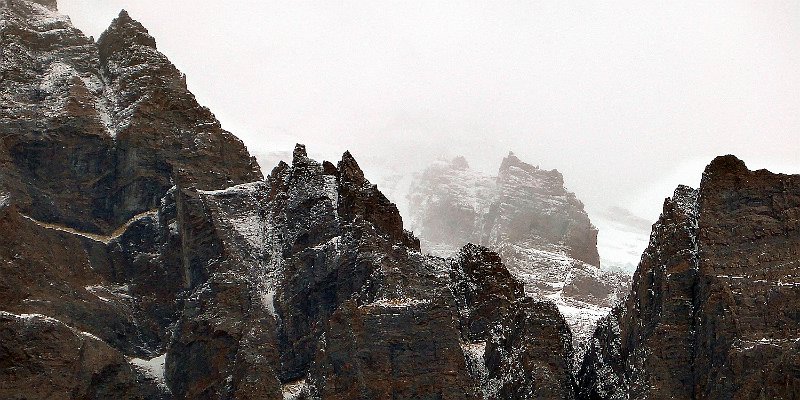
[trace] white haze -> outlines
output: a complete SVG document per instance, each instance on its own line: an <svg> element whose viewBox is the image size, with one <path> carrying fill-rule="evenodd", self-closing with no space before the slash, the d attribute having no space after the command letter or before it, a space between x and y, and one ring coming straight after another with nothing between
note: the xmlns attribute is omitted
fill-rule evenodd
<svg viewBox="0 0 800 400"><path fill-rule="evenodd" d="M188 85L202 104L211 108L226 128L241 137L255 154L290 150L295 141L307 144L312 154L336 161L349 148L370 176L388 176L393 171L415 171L437 157L466 156L474 168L493 173L510 149L523 160L563 172L567 187L585 202L594 221L611 205L625 208L651 222L657 218L663 201L679 183L697 187L704 166L716 155L732 153L745 160L749 167L800 173L800 3L796 2L498 2L388 1L330 2L94 0L60 0L58 7L89 35L98 36L122 7L147 27L164 53L188 76Z"/></svg>

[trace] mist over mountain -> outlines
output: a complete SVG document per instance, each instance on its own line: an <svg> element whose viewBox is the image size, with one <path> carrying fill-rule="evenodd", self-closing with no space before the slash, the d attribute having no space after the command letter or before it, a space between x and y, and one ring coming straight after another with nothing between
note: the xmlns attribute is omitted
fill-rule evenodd
<svg viewBox="0 0 800 400"><path fill-rule="evenodd" d="M88 35L98 36L123 7L137 17L159 41L159 47L187 76L187 84L203 105L209 106L227 129L237 134L253 153L291 151L296 142L305 143L318 159L337 159L345 149L358 157L369 176L383 175L382 170L421 171L438 158L466 157L474 170L491 175L509 150L543 168L562 171L567 186L586 204L589 214L600 224L598 213L616 205L652 222L658 218L664 198L679 184L697 187L699 172L718 154L737 154L753 168L789 173L800 170L797 133L800 129L800 34L794 4L731 1L726 8L714 3L676 2L665 4L630 2L608 3L473 2L379 3L357 1L333 4L248 2L226 7L215 1L167 3L150 0L62 0L58 6Z"/></svg>
<svg viewBox="0 0 800 400"><path fill-rule="evenodd" d="M608 6L590 5L577 16L572 6L407 4L243 5L197 2L182 15L153 4L142 15L194 20L193 28L174 34L149 30L134 11L119 10L96 39L76 28L55 0L0 0L0 399L487 399L794 399L800 392L800 176L754 169L732 154L714 157L702 172L686 157L730 145L795 162L795 141L782 136L795 120L783 120L795 75L742 89L759 72L793 65L793 27L772 4L761 9L770 25L727 26L748 16L699 6L668 5L666 17L645 5L628 9L646 25L607 24L631 19ZM161 37L196 40L235 21L238 35L225 35L226 45L259 57L217 59L209 42L205 72L226 69L216 79L200 74L227 110L238 108L255 127L274 117L292 129L264 129L260 140L243 140L227 130L160 45ZM665 34L680 43L692 23L706 23L690 54L706 49L724 31L741 40L684 64L672 55L631 64L619 52L660 46L631 46L631 35L647 45ZM753 69L729 68L727 91L706 83L659 94L663 102L650 103L590 82L622 72L646 94L658 87L679 89L724 56L736 55ZM729 143L708 144L701 128L754 99L724 98L745 90L766 105L710 129L730 128ZM599 36L582 37L586 33L625 34L617 46L596 47L593 57L610 63L601 71L568 51L594 49ZM284 59L289 49L293 80L258 63L263 54ZM640 140L608 133L612 126L663 129L636 131L658 146L639 152ZM696 188L680 184L666 200L660 188L683 169L696 174ZM654 81L637 79L636 65L683 73ZM780 59L747 57L777 50L763 45L763 32L779 33ZM633 205L658 192L659 217L650 219ZM748 121L775 130L768 136L742 138ZM536 140L522 134L531 115L542 120ZM299 110L293 92L319 95ZM583 106L578 120L564 113L577 98ZM695 127L699 136L666 135L679 127ZM697 109L664 111L676 98ZM259 21L257 32L282 33L262 42L248 22ZM527 48L531 35L559 45ZM242 82L259 91L256 98L234 88ZM263 85L295 85L291 91L264 91ZM702 103L711 88L722 103ZM282 24L259 19L259 6ZM693 112L710 113L709 120L692 120ZM561 58L534 51L562 49ZM178 54L205 49L184 44ZM270 51L253 51L265 43L276 44ZM552 80L539 73L554 65ZM516 85L533 76L537 86ZM494 58L471 57L490 49Z"/></svg>

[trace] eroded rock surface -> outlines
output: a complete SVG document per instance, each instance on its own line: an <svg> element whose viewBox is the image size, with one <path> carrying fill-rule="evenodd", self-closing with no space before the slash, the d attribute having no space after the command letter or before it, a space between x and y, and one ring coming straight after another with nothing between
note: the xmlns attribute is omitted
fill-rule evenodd
<svg viewBox="0 0 800 400"><path fill-rule="evenodd" d="M206 215L211 224L200 224L191 237L204 238L193 252L208 255L206 273L194 285L171 346L176 352L167 352L167 379L174 393L185 397L234 395L246 384L277 396L287 392L314 398L442 398L446 399L495 398L487 388L486 363L482 350L491 331L510 310L512 302L523 300L522 284L513 278L494 252L469 244L453 260L421 255L412 234L402 230L402 220L394 206L367 180L349 152L336 166L307 158L303 146L297 145L292 165L279 164L265 181L243 185L220 191L199 191L182 195L189 201L182 209L199 207L192 215ZM540 380L523 380L511 383L515 390L530 391L542 384ZM567 326L556 325L553 331L539 337L570 337ZM538 343L523 352L537 361L546 353ZM569 351L550 355L568 365L572 347L568 338ZM535 320L545 318L525 308L514 311ZM504 364L492 369L499 376L508 373L513 366ZM571 371L556 371L557 378L571 383ZM561 318L553 308L546 318ZM257 378L269 375L270 386ZM212 247L221 252L201 252Z"/></svg>
<svg viewBox="0 0 800 400"><path fill-rule="evenodd" d="M776 174L764 170L749 171L742 161L733 156L723 156L715 159L705 170L699 190L680 186L664 204L664 210L651 235L650 243L635 274L633 288L627 300L599 324L579 375L580 399L650 399L673 398L702 399L735 398L795 398L800 391L800 357L800 317L797 312L800 301L800 275L797 263L800 258L800 176Z"/></svg>
<svg viewBox="0 0 800 400"><path fill-rule="evenodd" d="M496 250L512 274L524 283L526 293L538 299L554 301L569 323L577 347L576 364L584 344L592 334L597 320L608 313L613 305L622 299L629 286L629 276L599 268L599 258L596 245L597 233L577 196L565 189L562 175L556 170L544 170L521 161L513 153L504 159L496 177L489 177L470 169L466 160L461 156L449 162L438 162L429 167L411 186L409 197L412 225L420 234L423 250L447 257L465 243L475 242Z"/></svg>
<svg viewBox="0 0 800 400"><path fill-rule="evenodd" d="M299 398L348 399L404 398L483 399L488 378L483 350L490 332L522 297L521 284L513 279L496 253L472 245L457 260L421 255L418 240L405 229L397 207L369 182L353 156L346 152L337 165L308 158L303 145L295 147L292 164L280 163L265 180L240 140L223 130L210 111L196 103L179 71L161 54L145 28L123 11L96 43L83 35L48 1L5 0L0 3L1 73L0 96L0 327L0 398L252 398L275 399ZM536 379L511 382L509 390L527 393L544 384ZM512 364L492 367L493 377L503 376ZM524 352L537 359L544 353L535 344ZM572 380L569 371L555 380Z"/></svg>
<svg viewBox="0 0 800 400"><path fill-rule="evenodd" d="M67 17L57 13L55 1L2 0L0 6L0 138L0 187L11 195L23 212L41 221L66 225L91 233L108 234L137 214L156 208L163 194L180 179L183 186L195 186L202 189L217 189L262 178L259 167L238 138L223 130L211 112L198 104L187 88L182 74L157 50L155 41L142 26L123 11L96 43L73 27Z"/></svg>

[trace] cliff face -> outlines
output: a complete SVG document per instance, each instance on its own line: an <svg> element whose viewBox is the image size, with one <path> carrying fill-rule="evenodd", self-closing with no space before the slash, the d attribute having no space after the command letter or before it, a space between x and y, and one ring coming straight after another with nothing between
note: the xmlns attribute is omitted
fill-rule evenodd
<svg viewBox="0 0 800 400"><path fill-rule="evenodd" d="M31 2L23 0L3 0L0 4L1 31L0 86L0 186L13 197L22 211L41 221L64 224L92 233L108 234L133 216L157 207L160 197L180 179L183 185L207 189L217 189L262 178L259 167L249 155L242 142L223 129L210 111L199 105L187 89L181 73L156 49L155 41L142 26L123 11L96 43L72 26L68 18L57 13L55 1Z"/></svg>
<svg viewBox="0 0 800 400"><path fill-rule="evenodd" d="M309 159L302 144L295 148L292 164L280 163L265 180L240 141L222 129L211 113L196 103L179 73L155 47L154 39L123 11L95 44L70 25L50 1L3 0L0 4L3 59L0 107L0 368L0 398L322 398L326 399L379 398L523 398L532 392L553 399L574 397L574 378L567 366L573 353L569 329L555 308L528 298L496 254L480 246L467 246L451 259L421 255L418 240L404 229L397 207L370 183L349 152L336 164ZM520 361L536 371L519 371Z"/></svg>
<svg viewBox="0 0 800 400"><path fill-rule="evenodd" d="M402 220L393 205L369 182L348 153L337 166L308 159L299 145L292 165L278 165L267 179L214 191L174 187L163 198L157 211L140 216L113 236L94 235L27 217L12 205L4 204L2 224L15 234L2 241L2 321L6 336L1 349L7 356L0 393L7 397L47 393L140 398L445 398L523 398L533 392L552 399L573 398L574 379L569 367L572 355L571 333L555 307L523 297L522 286L505 268L497 254L479 246L467 245L452 260L422 255L413 236L402 228ZM41 355L48 363L31 364L34 355ZM52 374L60 378L45 385L40 380ZM81 360L79 369L72 368L73 356ZM520 361L531 367L519 371Z"/></svg>
<svg viewBox="0 0 800 400"><path fill-rule="evenodd" d="M497 176L490 177L471 170L463 156L448 162L439 162L429 167L412 185L409 196L413 222L432 251L447 254L465 243L478 242L492 245L508 243L523 243L527 246L565 255L573 259L597 266L599 261L596 245L597 231L591 224L582 204L573 194L565 189L562 175L556 170L544 170L521 161L512 153L503 160Z"/></svg>
<svg viewBox="0 0 800 400"><path fill-rule="evenodd" d="M261 178L259 168L240 141L221 129L212 114L197 104L174 66L155 49L155 42L141 26L122 12L97 44L72 26L68 18L57 13L55 1L2 0L0 6L0 216L3 233L0 246L0 308L3 314L3 362L0 397L160 397L165 382L158 379L159 357L169 341L184 286L175 208L170 189L175 184L213 189Z"/></svg>
<svg viewBox="0 0 800 400"><path fill-rule="evenodd" d="M800 176L773 174L764 170L750 171L733 155L716 158L706 169L699 190L679 186L672 198L665 201L664 210L652 233L650 243L635 274L632 291L627 300L599 324L579 375L580 399L666 398L709 399L724 398L793 398L800 393L798 331L800 320L796 311L800 302L800 275L797 264L800 254Z"/></svg>
<svg viewBox="0 0 800 400"><path fill-rule="evenodd" d="M478 246L465 246L453 260L421 255L416 238L402 228L402 221L396 209L368 180L348 152L337 165L309 160L302 146L296 147L292 165L281 164L263 181L216 191L181 191L177 207L193 217L184 234L184 253L189 254L187 299L166 354L166 381L176 397L243 397L257 395L267 398L441 398L445 399L504 398L486 371L494 371L495 379L504 382L516 365L509 363L488 367L486 344L495 330L505 337L515 337L516 320L502 324L500 319L511 313L512 305L524 301L520 283L513 279L495 254ZM515 353L549 366L548 359L567 366L572 352L569 331L555 308L537 312L527 303L512 308L523 317L540 324L546 319L559 322L538 343ZM575 384L570 369L553 368L546 373L554 383L530 379L505 384L520 393L542 390L551 398L572 398Z"/></svg>
<svg viewBox="0 0 800 400"><path fill-rule="evenodd" d="M497 251L513 275L524 283L526 293L541 300L553 300L567 319L580 355L583 344L592 334L596 321L607 313L627 290L630 280L627 275L600 270L596 244L597 232L576 196L565 189L562 175L556 170L547 171L526 163L511 154L502 161L497 177L485 176L470 169L466 160L460 157L450 162L440 162L431 166L412 184L409 195L412 225L420 234L423 250L442 255L450 254L459 246L468 242L479 243Z"/></svg>

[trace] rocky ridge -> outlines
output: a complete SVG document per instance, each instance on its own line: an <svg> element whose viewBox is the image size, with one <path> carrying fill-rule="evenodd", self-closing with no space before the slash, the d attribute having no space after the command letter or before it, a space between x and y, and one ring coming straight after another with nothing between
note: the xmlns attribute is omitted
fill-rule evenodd
<svg viewBox="0 0 800 400"><path fill-rule="evenodd" d="M366 177L351 154L345 153L337 164L309 159L302 144L295 147L291 164L279 163L265 179L240 141L220 128L213 115L195 102L177 70L155 48L155 42L140 24L123 12L96 44L56 12L56 1L0 0L0 74L0 293L0 398L211 398L324 399L381 398L501 399L516 398L793 398L798 392L798 279L800 184L798 176L748 170L735 156L719 157L707 168L699 190L681 187L666 203L635 276L629 297L600 322L576 380L570 368L575 352L568 323L552 302L527 297L534 279L520 280L511 263L522 258L591 260L591 249L571 251L586 239L586 224L559 239L547 236L567 213L539 216L545 228L522 230L510 216L525 215L532 201L548 205L546 190L558 190L558 176L551 176L538 186L527 180L537 169L509 159L505 194L487 237L518 240L520 249L550 246L521 258L511 250L502 255L480 245L465 245L446 258L423 254L394 205ZM574 277L562 286L551 285L563 300ZM581 221L580 211L566 220ZM570 204L570 195L555 195Z"/></svg>
<svg viewBox="0 0 800 400"><path fill-rule="evenodd" d="M749 171L742 161L732 155L715 158L705 171L699 189L681 186L665 201L662 215L654 226L649 245L635 274L632 289L626 301L600 322L579 374L579 399L641 399L796 398L800 390L800 318L797 311L800 300L800 175L773 174L765 170Z"/></svg>
<svg viewBox="0 0 800 400"><path fill-rule="evenodd" d="M540 299L554 301L572 329L579 361L582 347L593 331L597 320L608 313L628 289L630 278L625 274L600 269L596 244L597 232L576 196L565 189L562 175L556 170L544 170L524 162L511 153L503 160L496 178L471 170L463 156L448 162L440 161L427 168L411 186L409 197L412 226L420 236L423 250L443 256L451 254L465 242L479 243L497 251L513 275L524 283L526 294Z"/></svg>
<svg viewBox="0 0 800 400"><path fill-rule="evenodd" d="M211 113L194 101L177 69L158 51L148 31L123 11L96 43L75 29L51 1L4 0L0 5L4 57L0 122L0 232L0 285L0 398L268 398L371 398L496 399L534 395L557 399L574 397L575 381L569 365L573 352L570 331L553 305L528 298L496 254L481 246L467 245L451 259L420 254L418 240L404 228L398 209L365 176L349 152L336 164L309 159L302 144L295 148L291 165L280 162L265 179L240 141L222 129Z"/></svg>
<svg viewBox="0 0 800 400"><path fill-rule="evenodd" d="M96 43L72 26L68 18L56 12L56 1L3 0L0 4L0 106L0 186L11 195L23 212L40 221L68 225L93 234L108 234L137 214L156 208L163 193L181 179L183 185L206 189L217 189L262 178L260 169L239 139L224 130L211 112L198 104L187 88L183 76L156 47L155 41L142 26L123 11Z"/></svg>

